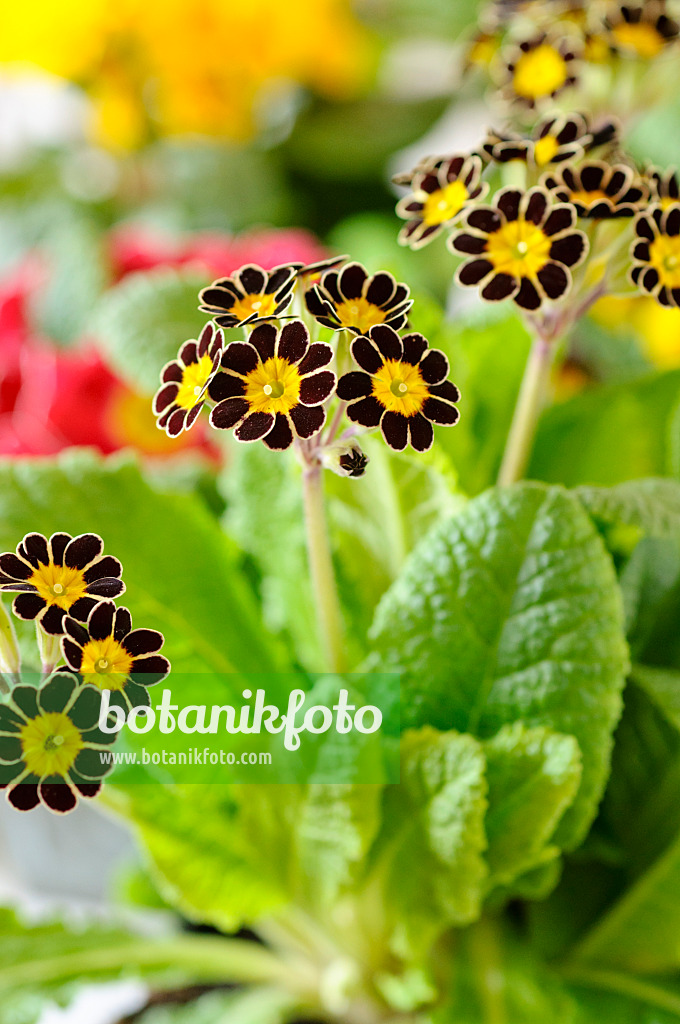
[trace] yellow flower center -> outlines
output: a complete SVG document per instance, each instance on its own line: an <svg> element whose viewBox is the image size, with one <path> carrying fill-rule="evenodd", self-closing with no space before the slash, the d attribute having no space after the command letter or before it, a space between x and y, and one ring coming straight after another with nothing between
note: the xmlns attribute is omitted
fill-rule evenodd
<svg viewBox="0 0 680 1024"><path fill-rule="evenodd" d="M213 362L210 356L206 354L196 363L192 364L185 368L176 401L179 406L186 410L191 410L200 400L213 368Z"/></svg>
<svg viewBox="0 0 680 1024"><path fill-rule="evenodd" d="M384 323L386 318L385 311L362 297L341 302L336 308L336 313L343 327L354 327L364 334L373 326Z"/></svg>
<svg viewBox="0 0 680 1024"><path fill-rule="evenodd" d="M31 585L35 586L38 593L49 605L55 605L67 612L74 603L86 594L87 586L82 571L64 566L59 566L52 563L44 566L42 562L27 581Z"/></svg>
<svg viewBox="0 0 680 1024"><path fill-rule="evenodd" d="M463 182L456 180L436 192L429 194L424 204L423 217L424 223L429 226L442 224L454 218L462 209L469 196L468 191Z"/></svg>
<svg viewBox="0 0 680 1024"><path fill-rule="evenodd" d="M662 210L666 210L673 205L678 203L678 199L675 199L669 196L664 197L660 197L659 204Z"/></svg>
<svg viewBox="0 0 680 1024"><path fill-rule="evenodd" d="M498 47L496 41L490 36L480 36L474 40L467 53L467 59L470 64L482 67L488 66L492 61Z"/></svg>
<svg viewBox="0 0 680 1024"><path fill-rule="evenodd" d="M559 141L551 135L547 135L537 140L534 146L534 158L537 165L542 166L551 162L559 149Z"/></svg>
<svg viewBox="0 0 680 1024"><path fill-rule="evenodd" d="M533 223L521 219L506 224L489 236L486 250L488 257L498 272L508 274L514 277L533 277L544 267L548 260L551 244L550 238L544 234L542 230Z"/></svg>
<svg viewBox="0 0 680 1024"><path fill-rule="evenodd" d="M388 360L373 377L373 395L387 410L399 413L404 416L409 417L416 415L422 408L429 395L429 390L423 379L418 367L402 361Z"/></svg>
<svg viewBox="0 0 680 1024"><path fill-rule="evenodd" d="M653 25L645 22L634 24L624 22L615 27L612 32L617 44L621 47L634 52L637 56L648 59L654 58L663 50L665 43L664 38Z"/></svg>
<svg viewBox="0 0 680 1024"><path fill-rule="evenodd" d="M609 198L603 190L594 190L590 191L582 190L578 190L570 193L570 201L577 203L584 207L589 208L598 202Z"/></svg>
<svg viewBox="0 0 680 1024"><path fill-rule="evenodd" d="M587 38L585 43L584 54L585 59L590 63L604 63L609 59L610 53L610 48L606 38L601 35L592 35Z"/></svg>
<svg viewBox="0 0 680 1024"><path fill-rule="evenodd" d="M283 358L276 356L260 364L245 377L246 384L245 397L249 404L251 412L279 413L286 414L299 404L301 377L296 367Z"/></svg>
<svg viewBox="0 0 680 1024"><path fill-rule="evenodd" d="M52 712L42 714L26 723L20 731L20 740L24 762L29 771L40 778L52 775L65 775L74 763L77 755L84 746L81 734L65 713Z"/></svg>
<svg viewBox="0 0 680 1024"><path fill-rule="evenodd" d="M90 683L101 689L122 690L128 680L132 669L133 659L123 647L112 637L108 637L102 640L89 640L83 648L83 656L80 670L85 683Z"/></svg>
<svg viewBox="0 0 680 1024"><path fill-rule="evenodd" d="M277 304L274 294L257 293L259 294L247 295L237 301L229 312L240 322L244 321L255 313L260 317L266 317L271 316L275 313Z"/></svg>
<svg viewBox="0 0 680 1024"><path fill-rule="evenodd" d="M513 88L516 94L522 98L535 100L552 94L564 86L568 76L567 62L553 46L543 43L535 48L521 55L516 63L513 79Z"/></svg>
<svg viewBox="0 0 680 1024"><path fill-rule="evenodd" d="M680 236L672 237L661 235L650 244L650 263L658 272L662 285L672 289L680 288Z"/></svg>

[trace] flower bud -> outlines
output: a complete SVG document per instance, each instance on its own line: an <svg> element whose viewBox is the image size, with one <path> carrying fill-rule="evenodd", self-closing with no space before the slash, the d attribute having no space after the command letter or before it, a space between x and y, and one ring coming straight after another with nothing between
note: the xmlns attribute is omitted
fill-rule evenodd
<svg viewBox="0 0 680 1024"><path fill-rule="evenodd" d="M322 462L324 467L331 470L340 476L359 477L363 476L369 460L355 440L345 442L332 445L324 449L322 455Z"/></svg>

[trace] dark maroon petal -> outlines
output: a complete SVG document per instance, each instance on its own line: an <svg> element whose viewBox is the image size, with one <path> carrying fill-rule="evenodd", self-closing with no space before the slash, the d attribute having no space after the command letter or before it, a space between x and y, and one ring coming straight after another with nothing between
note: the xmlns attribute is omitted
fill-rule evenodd
<svg viewBox="0 0 680 1024"><path fill-rule="evenodd" d="M172 413L164 424L164 428L170 437L176 437L180 435L185 425L187 414L187 410L179 408Z"/></svg>
<svg viewBox="0 0 680 1024"><path fill-rule="evenodd" d="M637 219L635 226L637 235L650 241L654 241L656 234L647 217L642 216Z"/></svg>
<svg viewBox="0 0 680 1024"><path fill-rule="evenodd" d="M383 436L388 445L394 450L398 451L402 451L407 447L408 441L408 421L406 417L398 413L390 411L386 411L382 417L380 425Z"/></svg>
<svg viewBox="0 0 680 1024"><path fill-rule="evenodd" d="M251 333L249 337L249 342L257 351L260 357L263 362L273 357L275 353L275 346L277 335L276 327L272 323L267 323L257 326Z"/></svg>
<svg viewBox="0 0 680 1024"><path fill-rule="evenodd" d="M69 615L81 622L85 622L93 608L99 603L96 598L88 597L83 597L76 601L69 610Z"/></svg>
<svg viewBox="0 0 680 1024"><path fill-rule="evenodd" d="M234 275L235 280L239 283L246 294L260 294L264 292L267 281L267 275L259 266L252 264L241 267Z"/></svg>
<svg viewBox="0 0 680 1024"><path fill-rule="evenodd" d="M274 424L275 418L273 414L262 412L250 413L235 431L235 437L240 441L245 442L249 442L258 440L265 436L272 428Z"/></svg>
<svg viewBox="0 0 680 1024"><path fill-rule="evenodd" d="M227 372L221 372L214 377L210 383L208 389L208 393L213 402L218 403L226 399L243 395L246 387L246 383L242 378Z"/></svg>
<svg viewBox="0 0 680 1024"><path fill-rule="evenodd" d="M471 260L461 265L457 272L457 278L460 284L466 287L476 286L488 276L494 269L493 264L487 260Z"/></svg>
<svg viewBox="0 0 680 1024"><path fill-rule="evenodd" d="M187 411L185 425L185 430L189 430L196 421L204 405L204 401L202 401L191 409Z"/></svg>
<svg viewBox="0 0 680 1024"><path fill-rule="evenodd" d="M25 556L32 565L36 568L41 564L48 565L50 560L49 556L47 540L43 535L36 533L26 534L22 542L22 545Z"/></svg>
<svg viewBox="0 0 680 1024"><path fill-rule="evenodd" d="M382 306L389 302L396 290L396 282L392 275L383 271L374 275L369 281L365 296L368 301L378 306Z"/></svg>
<svg viewBox="0 0 680 1024"><path fill-rule="evenodd" d="M350 405L347 410L347 415L349 419L366 427L377 427L385 411L384 407L375 397L371 396Z"/></svg>
<svg viewBox="0 0 680 1024"><path fill-rule="evenodd" d="M312 437L320 431L325 421L325 410L320 406L309 407L300 405L292 409L289 414L299 438L307 438Z"/></svg>
<svg viewBox="0 0 680 1024"><path fill-rule="evenodd" d="M184 343L181 348L179 354L179 360L183 363L185 367L194 364L198 361L198 349L196 341L191 340Z"/></svg>
<svg viewBox="0 0 680 1024"><path fill-rule="evenodd" d="M116 610L114 630L114 637L119 643L132 630L132 619L129 611L126 607L121 607Z"/></svg>
<svg viewBox="0 0 680 1024"><path fill-rule="evenodd" d="M42 781L39 786L39 794L42 801L48 808L59 813L67 813L73 810L77 805L77 797L71 788L61 776L53 776Z"/></svg>
<svg viewBox="0 0 680 1024"><path fill-rule="evenodd" d="M233 398L220 402L212 411L210 417L211 424L217 429L231 429L248 414L250 407L249 403L245 399L237 398Z"/></svg>
<svg viewBox="0 0 680 1024"><path fill-rule="evenodd" d="M200 358L207 354L213 338L214 332L214 326L209 322L203 329L198 340L198 356Z"/></svg>
<svg viewBox="0 0 680 1024"><path fill-rule="evenodd" d="M674 304L672 297L672 294L664 285L660 290L657 295L657 299L662 305L666 307L671 308Z"/></svg>
<svg viewBox="0 0 680 1024"><path fill-rule="evenodd" d="M508 189L498 195L496 199L496 205L507 221L514 221L518 219L522 193L518 190L512 189Z"/></svg>
<svg viewBox="0 0 680 1024"><path fill-rule="evenodd" d="M464 233L453 237L451 241L452 247L456 252L472 255L480 255L486 250L487 242L486 238L479 237Z"/></svg>
<svg viewBox="0 0 680 1024"><path fill-rule="evenodd" d="M95 783L90 783L73 779L74 784L82 797L90 799L96 796L100 791L103 785L99 782Z"/></svg>
<svg viewBox="0 0 680 1024"><path fill-rule="evenodd" d="M333 359L333 350L331 346L325 343L318 342L311 345L307 354L298 365L298 371L301 376L308 374L328 364Z"/></svg>
<svg viewBox="0 0 680 1024"><path fill-rule="evenodd" d="M513 295L517 290L519 286L519 281L510 275L503 273L494 273L481 291L481 295L485 300L490 302L501 301Z"/></svg>
<svg viewBox="0 0 680 1024"><path fill-rule="evenodd" d="M289 264L274 268L269 272L269 276L265 290L265 294L271 294L279 292L279 290L285 288L288 284L292 284L296 275L298 265L294 266Z"/></svg>
<svg viewBox="0 0 680 1024"><path fill-rule="evenodd" d="M452 382L447 380L438 385L432 386L429 389L431 395L445 400L451 402L457 402L460 398L460 393L458 388Z"/></svg>
<svg viewBox="0 0 680 1024"><path fill-rule="evenodd" d="M412 333L402 338L403 352L403 360L412 365L417 365L428 347L428 343L422 334L416 333Z"/></svg>
<svg viewBox="0 0 680 1024"><path fill-rule="evenodd" d="M351 354L354 360L361 368L370 374L376 373L383 366L383 360L376 348L367 337L361 336L354 339L351 345Z"/></svg>
<svg viewBox="0 0 680 1024"><path fill-rule="evenodd" d="M265 446L273 450L284 450L290 447L294 439L290 423L288 417L281 413L277 413L273 428L269 432L263 440Z"/></svg>
<svg viewBox="0 0 680 1024"><path fill-rule="evenodd" d="M183 368L175 359L165 366L161 372L161 383L181 383L183 376Z"/></svg>
<svg viewBox="0 0 680 1024"><path fill-rule="evenodd" d="M228 282L229 287L227 287L227 282L222 286L218 287L214 285L204 289L199 294L199 301L204 311L221 310L227 311L233 307L239 295L238 291L232 282Z"/></svg>
<svg viewBox="0 0 680 1024"><path fill-rule="evenodd" d="M7 799L14 808L20 811L28 811L33 809L40 803L40 799L37 784L20 783L8 791Z"/></svg>
<svg viewBox="0 0 680 1024"><path fill-rule="evenodd" d="M101 578L106 577L121 578L123 569L120 561L112 556L104 556L83 573L85 581L89 583Z"/></svg>
<svg viewBox="0 0 680 1024"><path fill-rule="evenodd" d="M64 634L63 621L66 614L64 610L54 605L46 609L40 618L40 623L44 631L51 635L58 636Z"/></svg>
<svg viewBox="0 0 680 1024"><path fill-rule="evenodd" d="M88 587L88 593L95 596L103 598L115 598L124 592L125 586L121 580L114 578L104 578L93 582Z"/></svg>
<svg viewBox="0 0 680 1024"><path fill-rule="evenodd" d="M221 367L244 376L253 371L257 366L259 362L258 353L252 344L236 341L229 344L225 349L221 358ZM252 339L255 332L249 337Z"/></svg>
<svg viewBox="0 0 680 1024"><path fill-rule="evenodd" d="M81 648L68 637L62 638L62 650L69 667L75 671L79 671L82 663L83 652Z"/></svg>
<svg viewBox="0 0 680 1024"><path fill-rule="evenodd" d="M459 420L459 412L456 407L433 397L429 397L425 402L422 409L422 413L430 420L436 423L446 425L453 425Z"/></svg>
<svg viewBox="0 0 680 1024"><path fill-rule="evenodd" d="M556 299L562 296L568 289L570 282L569 273L560 264L554 263L547 263L537 274L538 279L547 296L551 299Z"/></svg>
<svg viewBox="0 0 680 1024"><path fill-rule="evenodd" d="M298 363L306 354L309 346L309 333L303 321L296 320L287 324L282 328L277 347L277 355L292 364Z"/></svg>
<svg viewBox="0 0 680 1024"><path fill-rule="evenodd" d="M665 230L666 234L672 237L677 237L680 233L680 207L675 206L667 210L665 224Z"/></svg>
<svg viewBox="0 0 680 1024"><path fill-rule="evenodd" d="M46 603L43 598L36 593L22 593L15 598L13 604L13 610L18 617L23 620L32 620L36 618L45 607Z"/></svg>
<svg viewBox="0 0 680 1024"><path fill-rule="evenodd" d="M122 645L127 652L133 657L148 654L154 654L162 648L164 641L163 634L158 631L146 628L142 628L131 631L125 638Z"/></svg>
<svg viewBox="0 0 680 1024"><path fill-rule="evenodd" d="M521 284L519 291L513 297L516 304L523 308L532 310L540 308L541 303L541 296L531 281L527 278L523 278Z"/></svg>
<svg viewBox="0 0 680 1024"><path fill-rule="evenodd" d="M134 681L145 686L152 685L166 677L170 671L170 664L167 658L159 655L154 655L150 657L137 658L133 661L131 674Z"/></svg>
<svg viewBox="0 0 680 1024"><path fill-rule="evenodd" d="M447 357L439 350L433 349L428 352L419 364L419 368L424 381L428 384L438 384L446 378L449 372L449 365Z"/></svg>
<svg viewBox="0 0 680 1024"><path fill-rule="evenodd" d="M103 601L94 608L89 617L87 625L89 633L92 639L99 640L103 640L113 635L113 626L115 610L115 606L112 601Z"/></svg>
<svg viewBox="0 0 680 1024"><path fill-rule="evenodd" d="M658 271L655 268L651 267L645 270L642 279L642 287L649 292L654 292L658 285L660 280Z"/></svg>
<svg viewBox="0 0 680 1024"><path fill-rule="evenodd" d="M427 451L432 446L434 438L434 433L432 424L420 413L408 419L410 442L414 450L421 452Z"/></svg>
<svg viewBox="0 0 680 1024"><path fill-rule="evenodd" d="M305 301L308 311L315 317L326 315L331 312L331 308L328 302L322 298L317 286L313 286L305 292Z"/></svg>
<svg viewBox="0 0 680 1024"><path fill-rule="evenodd" d="M315 406L325 401L332 393L336 384L336 378L335 374L329 371L320 371L316 373L305 377L301 380L299 396L301 403L306 406Z"/></svg>
<svg viewBox="0 0 680 1024"><path fill-rule="evenodd" d="M550 212L543 225L542 229L545 234L551 236L572 228L575 221L575 212L573 208L569 207L558 207Z"/></svg>
<svg viewBox="0 0 680 1024"><path fill-rule="evenodd" d="M339 379L337 387L337 394L340 399L344 401L353 401L371 394L372 390L372 379L369 375L361 371L351 371Z"/></svg>
<svg viewBox="0 0 680 1024"><path fill-rule="evenodd" d="M405 285L399 284L396 289L390 301L386 304L385 308L393 312L398 310L410 308L413 303L411 299L409 290Z"/></svg>
<svg viewBox="0 0 680 1024"><path fill-rule="evenodd" d="M32 566L13 553L5 553L0 556L0 570L4 575L13 579L25 581L31 577L34 570Z"/></svg>
<svg viewBox="0 0 680 1024"><path fill-rule="evenodd" d="M541 190L532 191L527 193L526 208L524 215L525 219L537 225L542 223L545 216L548 205L548 199L545 193Z"/></svg>
<svg viewBox="0 0 680 1024"><path fill-rule="evenodd" d="M363 288L367 278L367 274L365 269L360 263L350 263L344 267L340 273L338 280L338 287L342 295L347 299L353 299L361 297Z"/></svg>
<svg viewBox="0 0 680 1024"><path fill-rule="evenodd" d="M64 564L71 568L84 569L92 563L102 553L103 543L102 538L95 534L84 534L74 538L68 545L64 554Z"/></svg>
<svg viewBox="0 0 680 1024"><path fill-rule="evenodd" d="M467 217L467 225L486 234L490 234L498 230L501 225L501 219L496 211L490 208L482 207L471 210Z"/></svg>
<svg viewBox="0 0 680 1024"><path fill-rule="evenodd" d="M65 550L72 538L68 533L55 533L50 538L49 544L51 553L51 559L54 564L63 565L63 558Z"/></svg>
<svg viewBox="0 0 680 1024"><path fill-rule="evenodd" d="M589 192L600 190L603 178L604 168L597 165L586 165L580 169L580 177L582 190Z"/></svg>
<svg viewBox="0 0 680 1024"><path fill-rule="evenodd" d="M77 621L69 614L64 621L65 634L81 646L87 643L89 639L89 635L88 631L81 621Z"/></svg>
<svg viewBox="0 0 680 1024"><path fill-rule="evenodd" d="M403 353L403 346L400 338L394 329L384 324L375 326L370 329L370 339L376 345L384 360L401 360Z"/></svg>
<svg viewBox="0 0 680 1024"><path fill-rule="evenodd" d="M550 250L550 259L563 264L568 267L573 266L578 263L582 256L585 248L586 241L583 235L574 233L567 235L552 242Z"/></svg>

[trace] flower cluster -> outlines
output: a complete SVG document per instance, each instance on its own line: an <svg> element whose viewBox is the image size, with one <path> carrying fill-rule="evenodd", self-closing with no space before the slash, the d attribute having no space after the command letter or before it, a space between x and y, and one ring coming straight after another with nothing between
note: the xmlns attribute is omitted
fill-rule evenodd
<svg viewBox="0 0 680 1024"><path fill-rule="evenodd" d="M527 3L505 3L500 0L492 0L481 12L479 27L467 50L463 67L468 73L481 70L497 87L500 95L514 112L527 114L548 107L556 97L571 99L578 96L578 104L588 107L601 86L602 68L606 68L612 80L611 91L616 96L618 78L653 69L654 73L643 83L638 75L636 92L628 98L622 93L623 104L632 103L630 113L645 106L649 99L662 96L672 80L680 26L668 10L666 0L617 0L589 3L584 0L533 0Z"/></svg>
<svg viewBox="0 0 680 1024"><path fill-rule="evenodd" d="M216 430L230 430L239 442L261 441L272 451L294 447L304 462L315 462L344 476L359 477L368 463L354 436L358 428L380 428L386 442L398 452L410 445L417 451L427 451L434 441L433 423L451 425L458 421L458 389L446 379L450 370L444 353L429 348L424 336L411 332L402 339L398 332L408 329L408 314L412 304L408 287L384 270L371 274L360 264L341 257L306 265L294 262L266 271L252 263L204 288L199 295L200 309L221 326L207 325L198 341L184 343L178 358L163 368L154 406L159 428L175 434L192 426L206 400L211 404L210 423ZM450 210L454 203L452 187L465 189L463 207L485 193L479 182L482 160L475 156L462 161L432 162L411 177L423 194L436 197L435 183L441 183ZM346 372L338 380L334 364L344 367L352 359L359 369ZM338 399L329 432L322 436L332 401ZM413 218L417 244L423 244L433 232L422 232ZM344 434L337 436L345 412L350 423ZM436 223L437 230L456 216L445 215ZM242 331L234 341L220 331Z"/></svg>
<svg viewBox="0 0 680 1024"><path fill-rule="evenodd" d="M148 688L168 676L171 663L159 653L164 643L163 634L149 628L133 629L129 609L115 606L113 599L124 593L121 562L103 552L103 542L98 535L55 533L48 538L35 532L25 536L14 552L0 553L0 592L16 593L12 609L18 618L36 621L42 651L44 683L39 687L22 683L18 652L16 658L15 685L7 702L0 704L0 788L5 788L11 805L28 811L40 803L61 814L75 808L78 796L95 796L108 769L99 755L115 738L100 732L98 725L102 690L111 690L111 705L119 704L126 709L149 706Z"/></svg>

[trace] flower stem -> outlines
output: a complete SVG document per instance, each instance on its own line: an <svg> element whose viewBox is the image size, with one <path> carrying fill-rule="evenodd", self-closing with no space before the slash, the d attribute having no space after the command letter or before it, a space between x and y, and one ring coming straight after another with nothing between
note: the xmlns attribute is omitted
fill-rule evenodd
<svg viewBox="0 0 680 1024"><path fill-rule="evenodd" d="M5 694L10 693L10 687L3 673L8 673L15 682L19 681L21 662L16 636L12 620L2 602L0 600L0 671L0 693Z"/></svg>
<svg viewBox="0 0 680 1024"><path fill-rule="evenodd" d="M539 417L545 402L554 349L555 345L540 333L534 339L527 362L498 478L498 486L507 486L516 482L524 476L529 462Z"/></svg>
<svg viewBox="0 0 680 1024"><path fill-rule="evenodd" d="M36 631L42 666L41 678L43 682L51 675L60 659L61 654L60 637L46 633L39 624L36 624Z"/></svg>
<svg viewBox="0 0 680 1024"><path fill-rule="evenodd" d="M303 467L303 493L309 562L317 609L319 628L328 668L332 671L343 671L345 667L342 620L341 610L337 590L324 509L322 468L319 462L310 462Z"/></svg>

